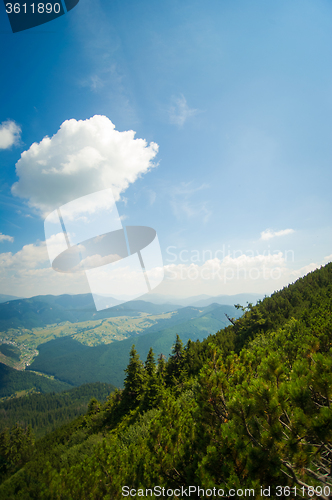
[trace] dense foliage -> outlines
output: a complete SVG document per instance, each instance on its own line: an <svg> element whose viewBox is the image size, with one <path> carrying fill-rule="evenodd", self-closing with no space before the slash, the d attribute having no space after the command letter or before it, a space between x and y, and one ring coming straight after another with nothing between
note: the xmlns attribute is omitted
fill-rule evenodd
<svg viewBox="0 0 332 500"><path fill-rule="evenodd" d="M241 318L232 325L201 342L189 342L183 347L180 337L176 338L170 358L166 361L162 355L156 360L151 349L144 364L132 346L123 390L114 392L103 405L96 398L90 401L87 414L33 444L29 432L14 430L3 439L1 451L4 463L2 475L6 479L0 488L0 497L10 500L49 499L121 499L123 485L135 489L138 496L144 496L145 489L157 486L175 490L182 487L223 488L225 498L242 497L244 489L253 490L258 499L262 488L271 488L268 498L330 498L332 493L332 393L332 263L254 305L249 304ZM16 458L9 463L6 451L11 440L16 444ZM179 493L168 493L169 498L181 498ZM243 491L235 496L228 491L232 489ZM25 453L29 442L30 457Z"/></svg>
<svg viewBox="0 0 332 500"><path fill-rule="evenodd" d="M36 437L40 437L80 415L86 413L91 398L96 398L100 401L105 401L108 395L117 388L109 384L97 382L83 385L78 388L74 388L68 391L64 391L59 393L33 394L16 398L10 399L0 404L0 431L13 427L18 423L23 429L30 425Z"/></svg>
<svg viewBox="0 0 332 500"><path fill-rule="evenodd" d="M14 360L19 361L20 359L20 350L15 346L10 344L2 343L4 344L0 344L0 352L6 356L7 357L13 358Z"/></svg>
<svg viewBox="0 0 332 500"><path fill-rule="evenodd" d="M40 392L42 393L63 391L72 387L71 385L61 381L50 379L34 373L21 370L16 370L0 362L0 398L6 398L17 392L26 391Z"/></svg>

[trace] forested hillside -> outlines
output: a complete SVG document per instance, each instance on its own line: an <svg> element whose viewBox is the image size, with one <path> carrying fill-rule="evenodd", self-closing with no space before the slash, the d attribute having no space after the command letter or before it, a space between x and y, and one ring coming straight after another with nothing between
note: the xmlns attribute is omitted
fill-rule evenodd
<svg viewBox="0 0 332 500"><path fill-rule="evenodd" d="M92 397L98 398L99 401L104 401L116 388L110 384L97 382L92 384L85 384L79 387L56 393L37 393L10 399L0 403L0 431L13 427L18 423L22 427L31 427L36 437L40 437L53 430L63 424L86 412L88 404Z"/></svg>
<svg viewBox="0 0 332 500"><path fill-rule="evenodd" d="M185 498L191 486L191 498L214 496L226 498L262 497L262 487L269 498L331 498L332 494L332 328L332 264L328 264L254 306L249 304L242 317L223 330L201 342L189 342L184 346L178 336L168 361L161 356L156 361L152 349L143 363L132 346L123 390L114 392L104 404L91 399L87 414L35 442L30 431L17 428L1 436L1 473L4 481L0 488L0 497L10 500L49 499L119 499L125 496ZM199 496L197 487L205 489ZM151 490L156 486L164 490Z"/></svg>
<svg viewBox="0 0 332 500"><path fill-rule="evenodd" d="M45 393L54 391L55 392L63 391L72 387L72 385L66 383L58 380L54 380L31 372L16 370L0 362L0 398L5 398L14 395L16 393L28 391Z"/></svg>

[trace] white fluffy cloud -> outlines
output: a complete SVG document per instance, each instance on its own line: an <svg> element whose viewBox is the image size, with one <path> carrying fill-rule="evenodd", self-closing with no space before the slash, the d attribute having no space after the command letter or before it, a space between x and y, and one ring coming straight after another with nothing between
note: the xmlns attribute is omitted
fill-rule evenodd
<svg viewBox="0 0 332 500"><path fill-rule="evenodd" d="M155 166L152 161L158 152L158 145L152 142L148 145L144 139L135 139L135 132L131 130L122 132L116 131L115 126L106 116L97 115L87 120L68 120L63 123L57 133L52 138L46 137L39 143L32 144L30 148L22 154L16 165L16 171L19 181L12 186L12 193L17 196L28 199L29 205L36 208L44 215L65 203L82 196L108 188L112 188L116 201L122 192L142 174L146 173L149 169Z"/></svg>
<svg viewBox="0 0 332 500"><path fill-rule="evenodd" d="M265 241L268 240L269 240L275 237L286 236L286 235L294 233L294 230L292 229L288 229L277 231L273 231L269 229L264 230L266 231L261 232L261 236L260 239Z"/></svg>
<svg viewBox="0 0 332 500"><path fill-rule="evenodd" d="M20 139L21 129L13 120L9 120L4 122L0 126L0 149L7 149L14 145L18 143Z"/></svg>
<svg viewBox="0 0 332 500"><path fill-rule="evenodd" d="M12 236L6 235L2 233L0 233L0 242L6 241L13 242L14 240L14 238Z"/></svg>

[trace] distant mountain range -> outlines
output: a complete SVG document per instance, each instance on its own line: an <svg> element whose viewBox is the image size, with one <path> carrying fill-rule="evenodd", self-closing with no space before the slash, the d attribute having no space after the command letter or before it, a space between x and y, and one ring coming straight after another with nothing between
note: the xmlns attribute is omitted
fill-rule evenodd
<svg viewBox="0 0 332 500"><path fill-rule="evenodd" d="M130 302L97 312L91 294L82 294L78 295L62 295L58 296L48 295L14 300L0 304L0 331L5 331L11 328L30 328L44 327L48 325L68 321L73 323L91 320L95 320L114 317L123 315L128 316L136 316L141 312L151 314L159 314L172 311L178 309L179 305L163 304L154 304L139 300Z"/></svg>
<svg viewBox="0 0 332 500"><path fill-rule="evenodd" d="M91 294L81 294L77 295L62 295L58 296L46 295L20 299L7 295L0 295L0 331L4 331L10 328L25 328L30 329L68 321L74 323L84 321L101 319L124 315L129 316L136 316L139 312L151 314L159 314L176 310L182 307L206 307L212 304L227 305L233 305L239 303L244 306L248 302L255 304L257 300L262 299L262 295L254 294L221 295L217 296L200 295L182 299L177 297L154 294L148 294L143 297L144 300L135 300L97 312ZM1 297L8 299L2 301Z"/></svg>
<svg viewBox="0 0 332 500"><path fill-rule="evenodd" d="M233 295L224 295L212 296L204 294L200 295L182 298L180 297L150 293L141 297L141 300L156 304L166 304L170 303L185 307L187 306L204 307L214 303L222 305L232 305L239 304L246 307L247 303L252 303L255 305L258 300L264 298L264 294L248 293L244 293Z"/></svg>
<svg viewBox="0 0 332 500"><path fill-rule="evenodd" d="M0 330L23 327L28 328L42 327L51 324L67 321L74 322L100 319L122 315L134 316L138 311L153 314L159 314L172 311L182 307L192 306L197 307L205 307L212 304L229 305L240 304L245 306L249 302L254 304L260 299L264 298L262 294L245 294L210 296L205 294L184 298L150 293L143 296L140 300L130 301L119 305L115 299L110 298L110 303L115 304L110 308L97 312L91 294L65 295L56 296L50 295L37 296L30 298L22 298L10 295L0 294Z"/></svg>
<svg viewBox="0 0 332 500"><path fill-rule="evenodd" d="M177 310L170 319L165 319L162 327L160 322L145 330L144 334L109 344L104 344L92 347L84 345L69 336L58 338L42 344L38 347L39 355L27 369L38 371L54 376L58 379L73 385L79 385L90 382L107 382L119 387L124 381L124 370L128 364L130 347L134 344L142 360L145 360L150 347L154 349L156 356L161 353L168 357L178 333L183 342L201 340L230 324L225 314L231 317L239 317L241 313L232 306L226 305L212 304L204 308L185 307Z"/></svg>
<svg viewBox="0 0 332 500"><path fill-rule="evenodd" d="M16 300L20 298L20 297L9 295L4 294L0 294L0 303L9 302L7 301Z"/></svg>
<svg viewBox="0 0 332 500"><path fill-rule="evenodd" d="M232 305L238 303L244 305L248 302L255 302L260 296L256 294L242 294L231 296L222 295L217 297L202 295L180 300L174 297L168 297L151 294L151 298L155 303L140 300L132 301L97 312L91 294L55 296L50 295L8 300L0 304L0 331L5 332L11 329L23 329L43 328L47 326L67 322L76 323L123 316L136 317L143 313L154 315L172 312L172 314L155 320L141 332L121 341L115 341L110 344L102 344L91 347L84 345L68 335L38 345L39 354L25 372L18 373L2 366L2 380L5 391L2 396L8 396L10 387L14 390L38 390L38 385L43 384L42 392L67 388L68 384L76 386L97 381L110 383L118 387L122 385L124 378L124 371L128 362L130 349L133 343L144 361L151 346L157 356L162 353L166 356L170 355L177 333L183 342L201 340L230 324L226 316L238 318L241 312ZM32 378L24 376L29 369L55 376L57 380L52 381L30 373ZM15 355L13 346L3 344L1 356L6 359ZM163 299L177 300L181 304L157 303ZM61 381L66 384L61 386Z"/></svg>

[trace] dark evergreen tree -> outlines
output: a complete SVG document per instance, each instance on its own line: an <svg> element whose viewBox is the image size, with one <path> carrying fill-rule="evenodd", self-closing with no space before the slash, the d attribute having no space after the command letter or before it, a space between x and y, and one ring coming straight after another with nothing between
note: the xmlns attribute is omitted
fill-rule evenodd
<svg viewBox="0 0 332 500"><path fill-rule="evenodd" d="M124 382L124 389L122 395L122 407L128 410L134 408L139 402L144 391L144 385L145 379L144 366L142 362L139 357L134 345L133 345L130 352L130 356L129 363L125 371L127 375Z"/></svg>
<svg viewBox="0 0 332 500"><path fill-rule="evenodd" d="M171 356L168 361L166 367L166 381L167 385L177 385L180 381L182 371L184 363L184 350L183 343L180 338L178 334L176 336L176 340L173 346Z"/></svg>
<svg viewBox="0 0 332 500"><path fill-rule="evenodd" d="M34 436L31 427L24 429L18 425L16 425L10 430L7 429L0 433L0 479L4 479L8 474L12 474L32 458L34 450Z"/></svg>
<svg viewBox="0 0 332 500"><path fill-rule="evenodd" d="M157 371L153 352L152 348L150 348L145 365L145 370L147 375L145 382L144 395L140 407L142 410L146 411L155 407L156 407L162 398L163 380L163 368L161 373ZM164 358L159 358L162 360Z"/></svg>
<svg viewBox="0 0 332 500"><path fill-rule="evenodd" d="M164 376L166 368L166 357L161 353L158 357L157 370L158 375L162 380L164 377Z"/></svg>
<svg viewBox="0 0 332 500"><path fill-rule="evenodd" d="M144 366L147 374L149 377L153 375L154 374L156 370L156 365L153 350L151 347L148 353L146 361Z"/></svg>

